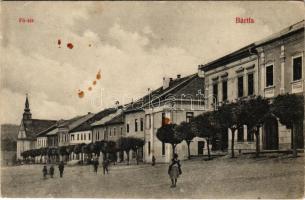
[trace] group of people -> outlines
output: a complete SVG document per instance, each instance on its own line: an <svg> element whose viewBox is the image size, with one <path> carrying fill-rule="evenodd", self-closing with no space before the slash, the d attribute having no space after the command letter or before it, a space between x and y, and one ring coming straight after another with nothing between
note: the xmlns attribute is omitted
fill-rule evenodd
<svg viewBox="0 0 305 200"><path fill-rule="evenodd" d="M182 174L180 160L178 160L178 154L174 154L173 158L169 166L168 170L168 174L171 180L172 185L170 186L172 187L176 187L178 177ZM103 174L109 173L109 169L108 169L110 162L111 161L107 158L105 159L104 159L102 163L103 169ZM61 161L58 166L58 167L60 174L61 179L63 176L64 169L64 165L63 161ZM93 159L94 172L97 174L99 163L98 159L96 158L97 159ZM43 178L45 179L47 178L48 170L46 165L45 164L42 171L43 173ZM51 178L55 177L54 176L54 172L55 170L53 165L51 165L49 169L49 173ZM155 157L153 155L152 160L152 166L154 166L156 161Z"/></svg>
<svg viewBox="0 0 305 200"><path fill-rule="evenodd" d="M107 158L103 160L102 164L103 170L103 174L109 173L109 169L108 169L110 162L111 161ZM99 166L99 162L97 158L93 160L94 171L97 175L98 168Z"/></svg>
<svg viewBox="0 0 305 200"><path fill-rule="evenodd" d="M63 161L61 161L58 166L58 167L60 174L61 179L63 176L64 169L64 165ZM47 178L48 170L46 165L45 164L42 171L43 173L43 178L45 179ZM55 170L53 165L51 165L49 169L49 174L52 179L54 176L54 174Z"/></svg>

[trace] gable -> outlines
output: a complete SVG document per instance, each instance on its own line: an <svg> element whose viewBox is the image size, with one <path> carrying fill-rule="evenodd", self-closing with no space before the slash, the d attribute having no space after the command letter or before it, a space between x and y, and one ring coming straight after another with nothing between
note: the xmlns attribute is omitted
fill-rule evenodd
<svg viewBox="0 0 305 200"><path fill-rule="evenodd" d="M20 127L18 133L18 137L16 138L21 139L25 139L26 138L26 134L23 121L21 121Z"/></svg>

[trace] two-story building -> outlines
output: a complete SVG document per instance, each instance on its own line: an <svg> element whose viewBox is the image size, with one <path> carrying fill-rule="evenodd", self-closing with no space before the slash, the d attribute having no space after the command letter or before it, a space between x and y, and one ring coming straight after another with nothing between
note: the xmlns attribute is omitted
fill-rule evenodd
<svg viewBox="0 0 305 200"><path fill-rule="evenodd" d="M166 124L171 123L179 125L182 122L190 122L191 119L205 111L203 90L204 92L204 79L198 76L198 74L193 74L193 75L182 77L178 74L176 79L170 79L168 80L164 79L163 86L150 94L150 101L143 106L145 114L145 126L144 130L145 134L144 157L145 162L152 162L152 156L155 156L157 162L170 162L172 155L172 150L171 145L161 142L156 135L159 128ZM202 138L194 137L190 145L190 153L192 156L203 155L204 151L206 148L206 141ZM176 153L178 153L180 159L188 159L187 143L183 140L176 148Z"/></svg>
<svg viewBox="0 0 305 200"><path fill-rule="evenodd" d="M210 110L217 109L217 105L225 101L232 101L254 95L260 95L271 100L279 94L290 93L302 94L304 89L303 83L304 71L304 21L301 21L267 38L249 45L209 63L203 65L199 65L199 74L205 77L205 83L207 98L206 103ZM261 150L291 149L292 139L291 131L284 126L275 117L269 119L260 130L260 138ZM245 126L237 130L237 137L235 137L235 149L240 152L247 151L251 151L255 149L255 138L247 131L247 127ZM301 123L298 129L298 146L303 148L303 128ZM228 129L228 140L231 140L232 133ZM229 142L229 149L231 149L231 143Z"/></svg>

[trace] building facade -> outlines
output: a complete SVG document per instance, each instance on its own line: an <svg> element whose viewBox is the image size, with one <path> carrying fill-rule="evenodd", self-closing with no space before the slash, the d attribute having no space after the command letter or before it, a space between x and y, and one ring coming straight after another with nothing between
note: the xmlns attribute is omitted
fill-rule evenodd
<svg viewBox="0 0 305 200"><path fill-rule="evenodd" d="M271 100L279 94L291 93L302 94L304 89L303 83L304 77L304 20L263 40L259 41L204 65L199 66L199 73L205 77L206 91L208 98L206 102L210 110L217 109L218 105L225 101L233 101L254 95L258 95ZM260 145L261 150L282 150L291 149L292 141L291 131L279 122L279 120L274 117L267 120L264 125L260 130ZM235 139L235 150L239 152L252 151L255 149L255 138L250 134L246 125L238 130ZM298 147L302 149L304 145L303 128L302 123L298 129ZM228 148L231 149L231 143L232 133L228 129Z"/></svg>

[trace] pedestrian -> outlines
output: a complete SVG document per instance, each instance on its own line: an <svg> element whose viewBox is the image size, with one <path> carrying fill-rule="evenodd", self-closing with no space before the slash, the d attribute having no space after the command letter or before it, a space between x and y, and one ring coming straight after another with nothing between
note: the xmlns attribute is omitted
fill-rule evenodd
<svg viewBox="0 0 305 200"><path fill-rule="evenodd" d="M61 179L63 176L64 168L64 164L62 160L58 166L58 167L60 174Z"/></svg>
<svg viewBox="0 0 305 200"><path fill-rule="evenodd" d="M43 178L46 179L47 177L47 166L45 164L42 171L43 173Z"/></svg>
<svg viewBox="0 0 305 200"><path fill-rule="evenodd" d="M94 164L93 162L94 167L94 171L97 175L97 171L98 169L99 163L98 159L95 159Z"/></svg>
<svg viewBox="0 0 305 200"><path fill-rule="evenodd" d="M54 172L54 166L52 164L49 170L50 176L52 178L53 178Z"/></svg>
<svg viewBox="0 0 305 200"><path fill-rule="evenodd" d="M152 166L155 166L156 159L153 154L152 159Z"/></svg>
<svg viewBox="0 0 305 200"><path fill-rule="evenodd" d="M103 163L103 173L104 175L107 171L107 174L109 174L108 165L109 167L109 161L107 157L105 160L104 158L102 165Z"/></svg>
<svg viewBox="0 0 305 200"><path fill-rule="evenodd" d="M179 176L180 175L182 174L180 160L178 160L178 154L175 153L171 163L168 169L168 173L170 177L172 183L171 187L176 187L177 180Z"/></svg>

